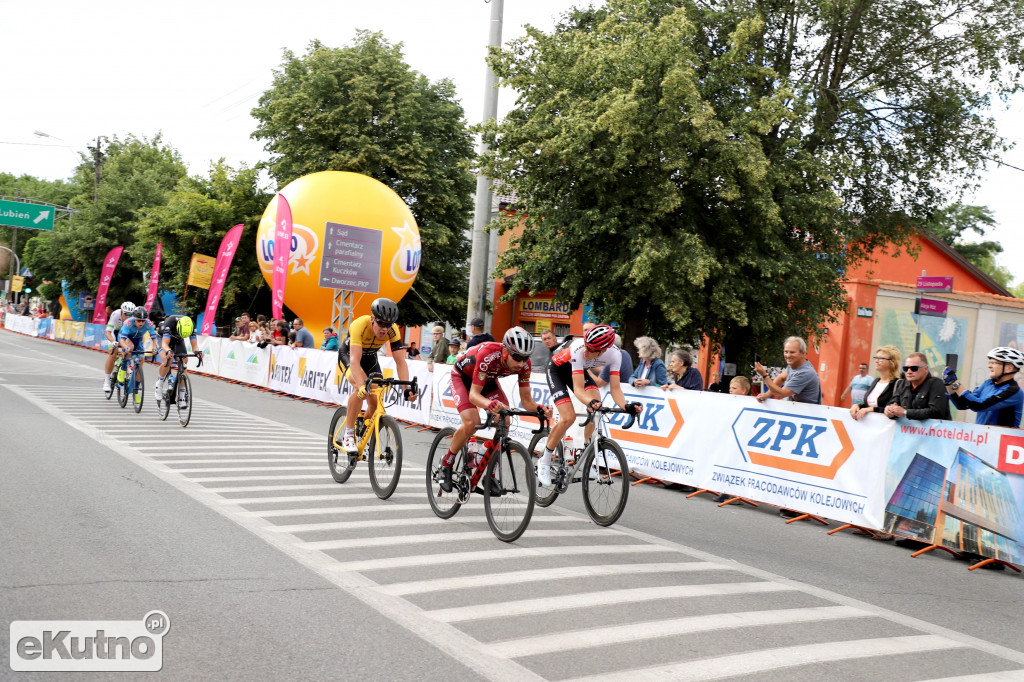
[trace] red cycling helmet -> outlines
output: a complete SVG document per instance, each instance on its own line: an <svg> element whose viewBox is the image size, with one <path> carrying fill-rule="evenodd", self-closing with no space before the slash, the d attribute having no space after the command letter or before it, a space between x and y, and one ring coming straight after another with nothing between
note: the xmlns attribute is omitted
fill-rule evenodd
<svg viewBox="0 0 1024 682"><path fill-rule="evenodd" d="M615 338L615 331L611 326L603 324L596 326L586 333L584 339L585 347L591 351L602 351L608 349L614 344Z"/></svg>

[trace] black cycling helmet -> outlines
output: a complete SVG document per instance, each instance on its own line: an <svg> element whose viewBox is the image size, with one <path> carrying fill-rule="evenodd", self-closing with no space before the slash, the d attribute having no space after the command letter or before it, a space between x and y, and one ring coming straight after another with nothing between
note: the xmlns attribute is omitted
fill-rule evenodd
<svg viewBox="0 0 1024 682"><path fill-rule="evenodd" d="M377 298L371 303L370 310L374 318L380 323L390 325L397 322L399 315L399 310L397 304L389 298Z"/></svg>
<svg viewBox="0 0 1024 682"><path fill-rule="evenodd" d="M132 313L132 317L137 320L145 320L147 317L147 313L146 309L142 306L137 306Z"/></svg>

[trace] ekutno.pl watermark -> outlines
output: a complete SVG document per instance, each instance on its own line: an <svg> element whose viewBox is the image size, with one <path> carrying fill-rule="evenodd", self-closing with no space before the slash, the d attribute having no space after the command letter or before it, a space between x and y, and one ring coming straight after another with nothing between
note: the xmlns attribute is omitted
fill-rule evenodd
<svg viewBox="0 0 1024 682"><path fill-rule="evenodd" d="M169 617L161 611L151 611L140 621L13 621L10 627L10 655L11 669L15 671L128 671L141 672L161 670L163 663L163 636L169 631Z"/></svg>

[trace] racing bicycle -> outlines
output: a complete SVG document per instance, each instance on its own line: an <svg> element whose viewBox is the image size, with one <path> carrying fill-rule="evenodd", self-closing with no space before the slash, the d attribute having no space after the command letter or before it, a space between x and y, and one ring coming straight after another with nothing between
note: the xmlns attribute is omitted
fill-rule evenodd
<svg viewBox="0 0 1024 682"><path fill-rule="evenodd" d="M602 406L589 413L586 420L578 426L585 427L594 421L595 427L590 439L582 450L566 452L562 442L558 443L552 457L552 485L546 488L538 483L537 504L542 507L549 507L572 483L582 482L583 499L587 512L595 523L602 526L609 526L615 523L624 511L630 486L628 479L628 462L622 448L608 436L604 417L609 414L629 414L629 419L622 429L629 429L635 422L636 414L633 410ZM530 451L535 459L541 456L548 433L544 431L535 435L530 444Z"/></svg>
<svg viewBox="0 0 1024 682"><path fill-rule="evenodd" d="M192 407L192 397L190 381L187 372L187 363L182 359L190 357L198 357L194 352L186 354L173 354L174 359L171 370L165 380L162 399L158 399L156 406L160 420L166 420L169 413L171 402L175 403L177 411L178 423L185 428L189 423Z"/></svg>
<svg viewBox="0 0 1024 682"><path fill-rule="evenodd" d="M533 466L527 450L508 436L508 417L515 416L537 417L540 421L538 432L544 429L547 418L542 411L532 412L519 409L501 409L496 421L494 413L489 413L485 423L476 427L478 431L495 428L494 439L486 441L478 462L470 461L466 445L457 453L452 472L452 490L446 493L441 487L441 461L449 449L455 429L448 427L439 432L431 445L426 468L426 479L429 503L437 516L445 520L454 516L475 490L483 495L485 515L489 526L496 537L505 542L512 542L519 538L526 529L532 516L536 497Z"/></svg>
<svg viewBox="0 0 1024 682"><path fill-rule="evenodd" d="M115 381L114 388L118 395L118 404L123 408L127 405L130 395L133 400L133 408L136 413L141 412L144 396L144 380L141 356L151 355L151 351L139 350L132 350L129 358L127 351L121 351L121 356L118 361L119 369L117 373L118 378L124 370L124 379ZM109 397L113 394L113 389Z"/></svg>
<svg viewBox="0 0 1024 682"><path fill-rule="evenodd" d="M403 452L401 432L395 420L386 414L385 408L396 404L398 399L397 387L407 387L411 393L418 393L418 377L406 381L390 378L386 379L378 374L372 374L367 379L364 389L373 392L377 398L377 408L372 415L367 416L364 411L357 416L355 423L357 450L351 454L342 449L341 442L343 438L348 406L342 405L336 409L329 427L327 448L330 473L337 483L346 483L359 460L370 460L369 475L371 486L377 496L383 500L388 499L396 489L400 478Z"/></svg>

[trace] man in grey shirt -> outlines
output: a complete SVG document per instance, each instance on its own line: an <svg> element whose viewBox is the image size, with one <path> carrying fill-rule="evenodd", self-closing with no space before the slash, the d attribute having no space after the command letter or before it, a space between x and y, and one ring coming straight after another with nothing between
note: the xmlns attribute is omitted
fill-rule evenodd
<svg viewBox="0 0 1024 682"><path fill-rule="evenodd" d="M821 393L819 379L811 363L806 359L807 349L806 343L801 337L788 337L784 344L784 357L788 368L773 380L769 377L766 369L760 362L755 362L754 369L764 380L764 384L767 390L758 395L757 399L762 402L770 398L785 399L806 403L821 404Z"/></svg>

